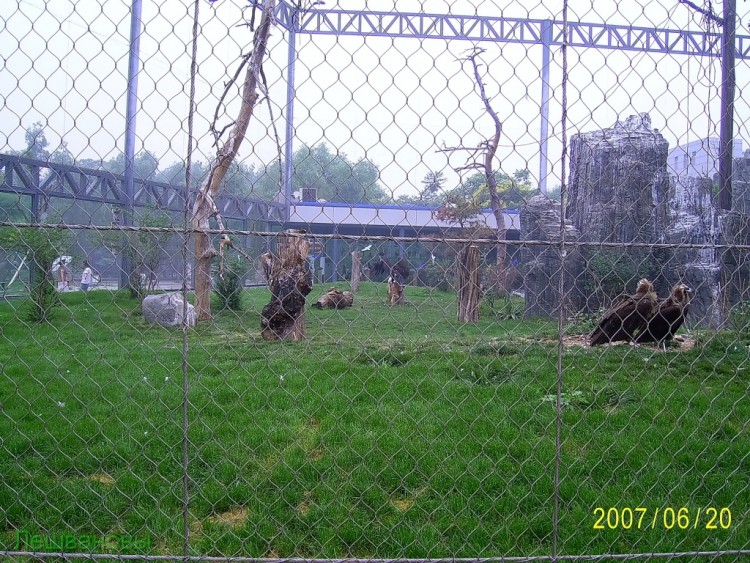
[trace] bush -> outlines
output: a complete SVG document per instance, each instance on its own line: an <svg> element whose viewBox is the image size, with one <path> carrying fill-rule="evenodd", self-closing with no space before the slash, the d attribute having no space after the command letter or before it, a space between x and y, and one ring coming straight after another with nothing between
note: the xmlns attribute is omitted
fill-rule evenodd
<svg viewBox="0 0 750 563"><path fill-rule="evenodd" d="M30 278L31 282L30 293L31 305L27 312L27 319L33 322L46 322L49 318L52 309L59 305L60 301L56 288L55 278L51 270L53 262L69 244L70 237L68 231L61 229L29 228L16 228L7 227L0 230L0 247L14 249L28 257Z"/></svg>
<svg viewBox="0 0 750 563"><path fill-rule="evenodd" d="M215 293L219 299L220 307L236 311L242 310L242 299L243 281L249 270L248 260L238 255L225 257L224 265L223 280L219 273L219 266L215 268L214 278L215 282Z"/></svg>
<svg viewBox="0 0 750 563"><path fill-rule="evenodd" d="M174 232L142 231L109 231L99 235L102 241L114 254L124 256L128 264L128 288L131 298L136 298L142 301L145 296L154 289L151 279L151 274L156 272L160 264L164 259L169 257L168 244ZM180 225L172 220L166 212L154 209L150 209L133 214L133 226L149 228L153 227L166 228ZM142 274L145 278L145 284L142 278Z"/></svg>
<svg viewBox="0 0 750 563"><path fill-rule="evenodd" d="M428 261L421 269L417 270L417 284L426 287L434 288L446 292L454 290L455 278L455 266L443 260Z"/></svg>
<svg viewBox="0 0 750 563"><path fill-rule="evenodd" d="M587 294L594 296L602 303L607 303L619 295L634 292L637 280L646 277L653 281L653 275L658 269L653 258L647 250L639 249L626 250L617 248L603 248L595 251L588 261L589 274L584 285L584 289Z"/></svg>

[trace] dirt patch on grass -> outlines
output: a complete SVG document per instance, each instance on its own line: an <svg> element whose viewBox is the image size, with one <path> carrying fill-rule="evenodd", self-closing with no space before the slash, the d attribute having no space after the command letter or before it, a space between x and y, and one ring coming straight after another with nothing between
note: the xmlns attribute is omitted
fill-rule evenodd
<svg viewBox="0 0 750 563"><path fill-rule="evenodd" d="M322 459L325 455L325 453L322 449L318 448L317 448L308 453L308 458L312 461L318 461Z"/></svg>
<svg viewBox="0 0 750 563"><path fill-rule="evenodd" d="M105 472L101 472L103 473L98 473L92 474L89 478L91 481L100 483L107 486L113 486L116 482L114 478Z"/></svg>
<svg viewBox="0 0 750 563"><path fill-rule="evenodd" d="M301 502L300 502L298 506L297 505L297 510L300 514L300 515L304 517L308 515L311 509L311 506L309 501L305 500Z"/></svg>
<svg viewBox="0 0 750 563"><path fill-rule="evenodd" d="M397 499L392 499L392 503L396 508L400 512L405 512L414 505L415 501L414 499L404 498Z"/></svg>
<svg viewBox="0 0 750 563"><path fill-rule="evenodd" d="M687 351L695 347L697 343L693 336L679 335L667 347L667 352L672 351ZM589 347L589 339L588 335L563 336L563 346L567 348L572 347ZM558 338L546 338L538 340L523 337L522 341L549 344L558 342ZM616 346L627 346L632 345L628 342L615 342L610 344L604 344L601 348ZM664 351L663 347L650 344L639 346L647 346L661 352Z"/></svg>
<svg viewBox="0 0 750 563"><path fill-rule="evenodd" d="M234 528L238 528L245 524L249 516L249 512L247 508L243 507L235 507L225 512L212 516L208 517L208 520L212 522L222 524Z"/></svg>

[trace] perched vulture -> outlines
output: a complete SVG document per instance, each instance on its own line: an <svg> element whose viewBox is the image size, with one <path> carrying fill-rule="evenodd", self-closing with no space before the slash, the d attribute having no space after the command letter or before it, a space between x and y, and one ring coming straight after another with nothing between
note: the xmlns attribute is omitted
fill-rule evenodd
<svg viewBox="0 0 750 563"><path fill-rule="evenodd" d="M638 282L637 290L634 295L624 297L612 308L606 313L592 333L589 340L591 346L620 341L630 341L641 328L642 330L656 311L658 304L653 284L648 279L643 279Z"/></svg>
<svg viewBox="0 0 750 563"><path fill-rule="evenodd" d="M636 337L635 343L654 342L662 344L666 347L666 341L672 339L679 328L683 323L689 310L691 289L687 285L680 283L674 287L669 297L659 301L658 308L653 317L651 317L646 325Z"/></svg>

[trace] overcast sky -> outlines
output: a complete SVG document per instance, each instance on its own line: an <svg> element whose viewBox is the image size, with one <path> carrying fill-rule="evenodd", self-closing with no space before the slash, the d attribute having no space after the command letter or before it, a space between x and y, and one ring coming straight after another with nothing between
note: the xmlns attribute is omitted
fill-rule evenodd
<svg viewBox="0 0 750 563"><path fill-rule="evenodd" d="M295 146L325 142L354 160L366 156L380 167L382 186L396 195L415 192L428 170L443 170L452 186L459 181L452 168L466 163L463 155L448 156L435 152L441 145L474 145L491 134L494 128L484 111L468 66L458 60L473 44L463 41L313 36L299 35L296 66ZM64 139L73 155L80 158L108 158L124 149L124 119L131 2L120 0L22 0L0 4L2 66L0 70L0 151L22 148L25 128L40 120L53 147ZM634 113L647 112L671 145L718 135L720 67L716 59L599 50L569 50L568 134L605 128ZM143 0L137 150L149 149L159 157L162 167L185 158L192 18L192 3L187 0ZM485 84L504 126L497 164L506 173L525 167L538 174L542 48L538 46L484 43ZM242 21L241 0L224 0L201 4L196 130L201 160L207 160L213 152L208 128L224 83L252 39L248 29L236 25ZM700 30L701 22L686 6L664 0L604 1L570 0L569 20ZM398 0L399 11L561 19L562 2L529 3L470 0ZM283 28L275 28L266 67L274 118L281 136L286 90L287 38ZM241 156L247 164L273 161L276 150L268 108L264 103L254 116ZM554 98L551 105L549 158L555 177L549 179L549 188L559 182L562 59L559 48L555 48L551 74ZM736 132L748 147L748 63L737 61ZM395 10L396 1L328 0L325 8ZM747 35L748 3L739 2L738 32ZM231 103L227 111L233 116L238 105Z"/></svg>

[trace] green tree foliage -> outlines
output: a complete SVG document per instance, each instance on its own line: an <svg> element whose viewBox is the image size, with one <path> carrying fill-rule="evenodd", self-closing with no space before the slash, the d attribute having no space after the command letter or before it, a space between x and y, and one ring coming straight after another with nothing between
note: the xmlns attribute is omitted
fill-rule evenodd
<svg viewBox="0 0 750 563"><path fill-rule="evenodd" d="M159 161L153 153L147 150L143 150L134 156L133 165L134 175L136 179L149 180L158 180L158 173ZM102 168L116 174L124 174L126 161L124 153L121 153L107 161L102 163Z"/></svg>
<svg viewBox="0 0 750 563"><path fill-rule="evenodd" d="M429 171L422 180L423 187L422 192L424 194L437 194L443 191L446 181L446 179L442 171Z"/></svg>
<svg viewBox="0 0 750 563"><path fill-rule="evenodd" d="M537 188L532 185L529 170L517 170L512 176L496 171L495 176L498 186L498 195L503 207L507 209L519 209L532 197L538 193ZM490 208L490 199L485 174L478 172L468 177L461 185L449 193L448 197L462 196L466 199L473 199L483 208Z"/></svg>
<svg viewBox="0 0 750 563"><path fill-rule="evenodd" d="M353 163L344 153L333 153L324 142L312 147L304 145L293 154L293 168L292 191L300 191L304 188L316 188L318 198L331 202L358 203L384 203L390 199L378 182L379 170L375 164L365 158ZM266 166L256 183L253 195L266 199L271 199L277 196L280 185L279 162Z"/></svg>
<svg viewBox="0 0 750 563"><path fill-rule="evenodd" d="M214 275L215 285L215 292L219 300L221 308L236 311L242 310L242 299L243 281L249 270L249 264L247 259L237 254L225 257L223 273L223 278L219 273L219 268L217 264Z"/></svg>
<svg viewBox="0 0 750 563"><path fill-rule="evenodd" d="M30 196L13 193L0 193L0 221L25 222L30 220L31 214L31 200Z"/></svg>
<svg viewBox="0 0 750 563"><path fill-rule="evenodd" d="M168 245L173 233L145 231L129 232L107 231L100 234L103 244L108 247L113 254L126 256L131 268L129 275L128 289L132 297L142 300L153 288L151 284L152 275L158 270L160 264L169 254ZM135 212L133 224L139 227L159 227L163 228L175 226L168 214L155 210Z"/></svg>
<svg viewBox="0 0 750 563"><path fill-rule="evenodd" d="M477 172L469 176L458 186L448 191L444 190L445 179L441 172L430 171L422 181L424 187L418 195L402 195L395 199L397 203L407 205L427 205L437 207L442 207L449 204L458 208L457 215L467 219L466 213L476 208L476 215L482 209L490 208L490 198L485 175L481 172ZM520 209L529 198L539 193L536 187L531 183L531 174L527 169L515 171L511 176L498 171L494 172L498 185L498 192L502 205L507 209Z"/></svg>
<svg viewBox="0 0 750 563"><path fill-rule="evenodd" d="M446 179L442 171L430 171L424 177L422 181L423 187L418 196L402 195L396 199L396 203L403 205L417 205L437 207L445 203L446 199L445 187Z"/></svg>
<svg viewBox="0 0 750 563"><path fill-rule="evenodd" d="M68 149L66 141L62 141L61 143L50 156L49 160L52 162L65 165L73 165L75 161L73 156Z"/></svg>
<svg viewBox="0 0 750 563"><path fill-rule="evenodd" d="M26 147L22 152L21 156L29 158L44 160L48 159L50 155L48 148L49 144L44 132L44 127L42 122L36 122L26 129L25 135Z"/></svg>

